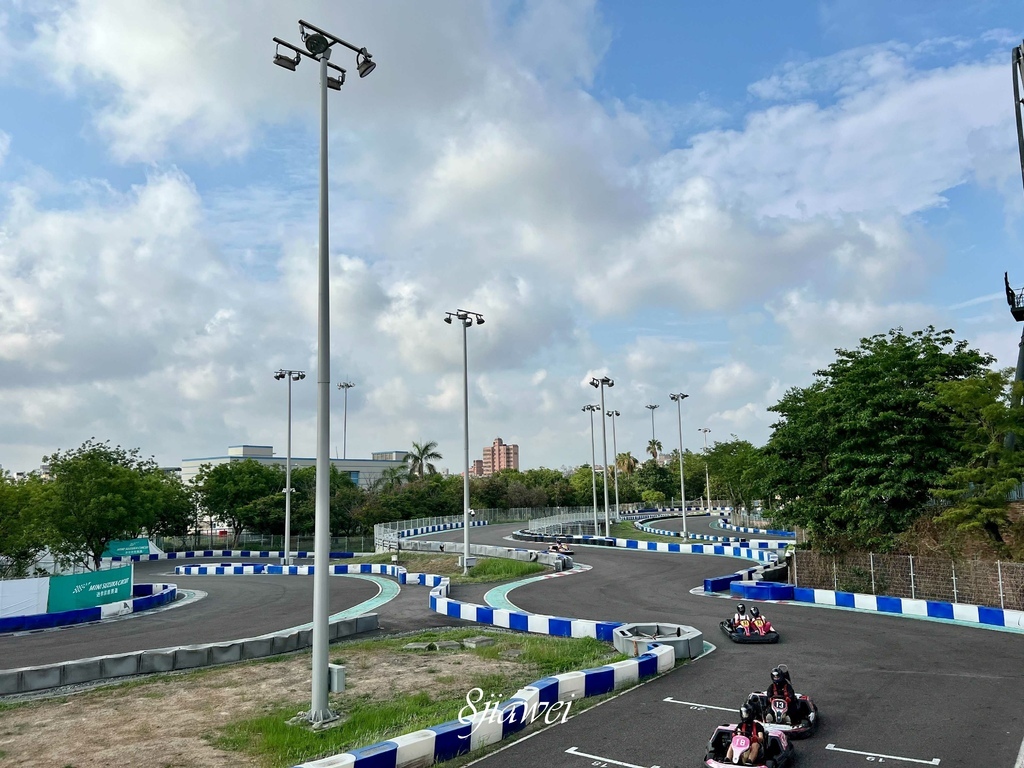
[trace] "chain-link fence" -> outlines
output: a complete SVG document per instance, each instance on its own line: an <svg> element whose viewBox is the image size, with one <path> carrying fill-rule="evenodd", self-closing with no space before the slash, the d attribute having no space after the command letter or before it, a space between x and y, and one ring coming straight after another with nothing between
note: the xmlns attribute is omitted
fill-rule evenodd
<svg viewBox="0 0 1024 768"><path fill-rule="evenodd" d="M1024 563L980 561L953 561L942 558L857 553L833 556L806 550L796 550L791 579L796 586L859 593L997 607L1024 611Z"/></svg>

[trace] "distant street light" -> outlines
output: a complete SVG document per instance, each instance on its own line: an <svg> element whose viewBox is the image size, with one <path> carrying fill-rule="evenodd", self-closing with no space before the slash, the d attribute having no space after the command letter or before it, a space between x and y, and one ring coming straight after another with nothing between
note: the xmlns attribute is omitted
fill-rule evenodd
<svg viewBox="0 0 1024 768"><path fill-rule="evenodd" d="M343 459L347 459L347 400L348 390L356 385L349 381L344 381L338 384L338 389L343 390L344 392L343 428Z"/></svg>
<svg viewBox="0 0 1024 768"><path fill-rule="evenodd" d="M600 405L602 416L603 487L604 491L605 531L605 536L610 537L609 500L607 469L606 422L604 415L605 404L604 393L605 387L614 387L614 381L610 378L606 376L599 378L593 377L589 383L600 390Z"/></svg>
<svg viewBox="0 0 1024 768"><path fill-rule="evenodd" d="M285 517L283 565L291 565L290 548L290 532L291 498L292 493L291 480L292 395L291 390L292 382L304 379L306 375L304 371L285 369L280 369L273 375L276 380L288 379L287 438L286 465L286 486L284 490L286 498Z"/></svg>
<svg viewBox="0 0 1024 768"><path fill-rule="evenodd" d="M707 435L711 430L708 428L699 428L698 431L703 433L704 437L704 449L705 467L706 481L707 511L710 511L710 489L708 465L707 450Z"/></svg>
<svg viewBox="0 0 1024 768"><path fill-rule="evenodd" d="M683 462L683 443L681 423L681 402L689 395L681 393L670 394L670 399L677 403L677 416L679 432L679 468L682 504L683 524L683 538L687 537L686 503L684 477Z"/></svg>
<svg viewBox="0 0 1024 768"><path fill-rule="evenodd" d="M644 406L651 411L652 425L652 444L656 442L655 429L654 412L660 406L656 404L649 404ZM658 458L655 455L654 458ZM653 450L653 444L652 447Z"/></svg>
<svg viewBox="0 0 1024 768"><path fill-rule="evenodd" d="M598 530L597 504L596 481L596 461L595 448L594 425L593 413L601 409L599 405L588 404L580 410L590 413L592 444L592 463L591 461L592 473L593 507L593 516L594 534L596 537Z"/></svg>
<svg viewBox="0 0 1024 768"><path fill-rule="evenodd" d="M463 329L464 373L464 484L464 541L463 574L468 574L470 551L470 459L468 415L468 354L467 329L475 323L479 325L484 324L484 319L480 313L459 309L454 312L447 312L443 322L452 325L453 318L458 319Z"/></svg>
<svg viewBox="0 0 1024 768"><path fill-rule="evenodd" d="M615 497L616 519L618 522L620 513L619 506L618 479L618 460L615 419L621 415L617 410L606 411L606 415L611 418L613 431L613 464Z"/></svg>
<svg viewBox="0 0 1024 768"><path fill-rule="evenodd" d="M328 89L340 90L345 80L345 70L328 62L333 46L340 45L356 52L357 69L362 78L376 67L365 47L359 48L301 19L298 26L306 51L274 36L277 47L273 61L277 65L294 72L303 57L318 61L320 71L319 227L317 345L317 441L315 479L315 522L313 600L311 708L304 716L309 723L315 725L337 719L338 715L329 709L329 617L330 611L329 584L330 526L330 323L328 164ZM294 58L279 53L282 46L295 54ZM339 77L330 77L329 69L339 73Z"/></svg>

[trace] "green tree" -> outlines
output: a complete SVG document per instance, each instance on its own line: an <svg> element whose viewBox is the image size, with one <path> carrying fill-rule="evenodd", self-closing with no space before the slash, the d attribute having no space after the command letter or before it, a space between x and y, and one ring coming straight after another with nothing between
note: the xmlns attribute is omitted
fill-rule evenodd
<svg viewBox="0 0 1024 768"><path fill-rule="evenodd" d="M674 490L678 493L678 473L673 477L666 467L661 466L653 459L649 459L642 464L632 477L634 485L642 500L646 501L645 492L652 492L659 493L666 499L672 495Z"/></svg>
<svg viewBox="0 0 1024 768"><path fill-rule="evenodd" d="M49 547L64 563L88 565L98 569L104 552L110 541L133 537L153 528L163 507L161 472L153 459L142 459L137 448L130 450L89 439L80 448L57 452L43 459L50 466L50 480L42 485L47 523L55 538Z"/></svg>
<svg viewBox="0 0 1024 768"><path fill-rule="evenodd" d="M639 462L636 458L632 456L631 451L617 454L616 462L620 475L624 475L628 476L633 474L639 466Z"/></svg>
<svg viewBox="0 0 1024 768"><path fill-rule="evenodd" d="M285 471L280 466L263 464L253 459L246 459L241 461L232 461L214 466L202 465L196 478L196 491L198 500L209 516L225 522L233 529L235 545L243 530L249 529L265 520L268 506L276 506L277 501L262 501L264 497L281 496L285 481ZM293 488L296 474L293 470ZM293 497L293 510L296 505Z"/></svg>
<svg viewBox="0 0 1024 768"><path fill-rule="evenodd" d="M992 358L953 338L953 331L930 328L906 334L900 329L862 339L856 350L837 350L837 360L816 374L817 380L804 389L793 388L770 410L781 415L765 448L771 473L768 481L785 504L775 519L808 528L820 546L831 548L866 547L886 549L921 514L931 492L951 468L961 462L965 453L947 407L936 407L934 402L940 383L980 376Z"/></svg>
<svg viewBox="0 0 1024 768"><path fill-rule="evenodd" d="M436 473L436 466L431 462L444 458L437 450L438 445L435 440L422 443L413 442L412 452L406 454L405 459L410 465L410 475L417 475L422 480L426 472L432 474Z"/></svg>
<svg viewBox="0 0 1024 768"><path fill-rule="evenodd" d="M0 474L0 578L22 578L29 575L29 570L46 546L46 531L38 518L39 502L43 494L41 478L33 474L22 480L16 480L5 474Z"/></svg>
<svg viewBox="0 0 1024 768"><path fill-rule="evenodd" d="M952 525L959 531L983 531L998 545L1004 544L1000 528L1007 523L1007 494L1024 479L1024 451L1007 449L1006 434L1024 435L1024 409L1020 404L1024 384L1013 382L1013 369L1001 371L987 371L980 377L940 383L937 388L935 403L938 409L951 413L951 424L961 437L965 453L963 462L950 468L935 491L936 496L952 503L936 517L938 522Z"/></svg>
<svg viewBox="0 0 1024 768"><path fill-rule="evenodd" d="M662 449L662 444L659 440L652 438L648 443L646 452L651 455L652 460L656 460Z"/></svg>

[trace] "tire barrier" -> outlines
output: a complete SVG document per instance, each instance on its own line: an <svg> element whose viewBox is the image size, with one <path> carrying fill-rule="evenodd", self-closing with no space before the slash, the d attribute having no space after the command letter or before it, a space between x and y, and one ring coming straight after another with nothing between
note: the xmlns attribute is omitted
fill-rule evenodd
<svg viewBox="0 0 1024 768"><path fill-rule="evenodd" d="M152 584L144 583L133 585L133 599L103 605L55 613L44 613L0 618L0 634L13 632L32 631L92 622L124 615L141 612L173 602L177 595L177 587L173 584Z"/></svg>
<svg viewBox="0 0 1024 768"><path fill-rule="evenodd" d="M299 764L294 768L421 768L466 754L502 740L541 718L549 724L568 716L572 702L581 698L606 694L634 684L643 679L671 670L675 663L675 653L670 646L656 645L637 658L612 663L598 668L565 673L541 679L519 690L507 701L488 704L479 710L468 700L458 719L407 734L376 744L329 757Z"/></svg>

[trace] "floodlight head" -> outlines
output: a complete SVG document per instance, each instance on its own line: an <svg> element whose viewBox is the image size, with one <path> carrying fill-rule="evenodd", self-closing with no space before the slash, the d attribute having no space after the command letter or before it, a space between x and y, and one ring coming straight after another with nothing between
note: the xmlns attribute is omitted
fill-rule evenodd
<svg viewBox="0 0 1024 768"><path fill-rule="evenodd" d="M304 42L307 49L312 55L320 55L330 47L330 43L324 35L317 33L304 37Z"/></svg>
<svg viewBox="0 0 1024 768"><path fill-rule="evenodd" d="M366 48L362 48L357 54L357 68L360 78L364 78L374 70L377 64L371 60L371 55L367 52Z"/></svg>
<svg viewBox="0 0 1024 768"><path fill-rule="evenodd" d="M295 71L300 61L300 57L297 53L294 59L275 52L274 63L275 64L291 71Z"/></svg>
<svg viewBox="0 0 1024 768"><path fill-rule="evenodd" d="M481 325L484 324L484 319L481 315L477 315L476 317L476 321L477 325Z"/></svg>
<svg viewBox="0 0 1024 768"><path fill-rule="evenodd" d="M344 83L344 73L339 78L335 78L327 77L327 87L334 90L340 91L342 86Z"/></svg>
<svg viewBox="0 0 1024 768"><path fill-rule="evenodd" d="M444 323L451 324L452 322L452 318L451 314L448 314L444 319Z"/></svg>
<svg viewBox="0 0 1024 768"><path fill-rule="evenodd" d="M598 388L600 383L598 379L596 378L592 378L589 383L592 387Z"/></svg>
<svg viewBox="0 0 1024 768"><path fill-rule="evenodd" d="M285 373L283 371L279 371L274 374L274 378L277 380L281 380L285 377Z"/></svg>

